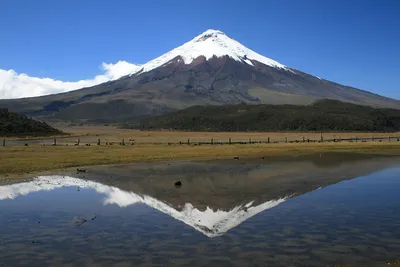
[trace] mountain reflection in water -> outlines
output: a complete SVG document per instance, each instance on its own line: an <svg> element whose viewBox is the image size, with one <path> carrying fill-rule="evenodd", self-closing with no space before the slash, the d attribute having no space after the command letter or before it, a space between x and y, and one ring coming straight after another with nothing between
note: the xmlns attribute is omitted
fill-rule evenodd
<svg viewBox="0 0 400 267"><path fill-rule="evenodd" d="M32 180L0 186L0 266L110 266L118 264L132 266L332 266L336 264L358 266L380 266L384 261L400 257L400 201L399 158L379 157L356 157L340 155L318 155L314 158L308 157L270 161L253 160L202 162L174 162L88 167L86 173L36 177ZM173 183L178 180L182 182L182 187L176 188Z"/></svg>
<svg viewBox="0 0 400 267"><path fill-rule="evenodd" d="M64 187L73 187L93 189L98 193L105 195L103 202L104 205L115 204L121 207L126 207L133 204L142 203L148 206L166 214L192 227L198 231L209 237L219 236L253 216L261 212L276 206L285 201L288 197L281 198L267 201L254 207L254 200L226 211L222 210L214 210L208 206L204 212L196 208L190 203L186 203L181 211L179 211L170 205L150 196L138 194L122 190L118 188L105 185L96 182L65 176L41 176L29 182L2 186L0 188L0 200L9 199L13 199L19 196L23 196L35 192L52 190Z"/></svg>

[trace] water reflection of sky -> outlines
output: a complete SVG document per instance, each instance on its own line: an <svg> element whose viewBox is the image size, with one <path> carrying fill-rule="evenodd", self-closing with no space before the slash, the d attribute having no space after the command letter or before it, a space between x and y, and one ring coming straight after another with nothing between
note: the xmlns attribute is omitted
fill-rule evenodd
<svg viewBox="0 0 400 267"><path fill-rule="evenodd" d="M100 266L119 264L142 266L160 265L169 266L328 266L387 266L386 260L400 259L400 167L388 169L345 181L288 199L282 203L262 201L248 208L247 213L254 209L255 215L247 218L227 231L222 226L217 233L208 223L216 223L202 218L234 218L234 213L243 214L247 200L241 205L218 211L214 209L211 216L203 209L199 209L203 214L195 228L177 217L186 215L184 209L168 204L168 199L156 199L154 195L131 192L120 187L69 177L42 177L30 182L0 186L0 262L0 266L37 266L87 265ZM89 219L94 213L98 218L80 226L72 226L73 217L78 216ZM265 209L257 214L257 207L264 208L264 203L269 203ZM194 211L196 203L192 202Z"/></svg>
<svg viewBox="0 0 400 267"><path fill-rule="evenodd" d="M57 189L69 187L74 187L78 191L85 189L91 189L96 191L97 193L105 196L102 201L104 205L114 204L120 207L126 207L135 204L142 203L161 212L169 215L175 219L183 222L209 237L219 236L248 219L261 212L274 207L285 201L289 197L283 197L278 199L270 200L258 205L253 205L254 201L251 201L238 206L233 207L229 210L216 210L212 207L208 207L204 210L199 210L190 203L186 203L182 209L178 210L164 202L150 196L122 190L116 187L109 186L96 182L65 176L40 176L29 182L0 186L0 200L13 199L37 192L48 192ZM53 197L59 198L62 197L58 194Z"/></svg>

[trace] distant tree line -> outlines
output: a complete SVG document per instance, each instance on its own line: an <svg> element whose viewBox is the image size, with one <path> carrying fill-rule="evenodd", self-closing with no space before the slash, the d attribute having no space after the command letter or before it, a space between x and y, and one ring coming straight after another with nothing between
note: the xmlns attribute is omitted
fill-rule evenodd
<svg viewBox="0 0 400 267"><path fill-rule="evenodd" d="M0 136L38 136L59 134L63 133L61 131L52 127L46 123L35 120L19 114L13 112L9 112L8 109L0 109Z"/></svg>
<svg viewBox="0 0 400 267"><path fill-rule="evenodd" d="M400 110L394 109L384 109L342 102L334 100L320 100L311 105L306 106L286 105L248 105L244 104L219 106L195 106L175 112L155 117L147 118L138 123L124 125L124 127L131 128L139 128L143 130L162 130L205 131L356 131L387 132L400 131Z"/></svg>

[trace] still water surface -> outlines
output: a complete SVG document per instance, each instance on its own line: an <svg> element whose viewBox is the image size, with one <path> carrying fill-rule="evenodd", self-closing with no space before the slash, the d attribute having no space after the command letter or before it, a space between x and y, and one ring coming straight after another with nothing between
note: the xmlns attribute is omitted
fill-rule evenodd
<svg viewBox="0 0 400 267"><path fill-rule="evenodd" d="M400 259L400 161L396 159L377 159L373 158L343 161L336 158L330 160L332 164L319 164L309 159L286 162L273 162L269 163L251 162L239 164L228 162L200 163L184 162L122 167L118 166L88 169L88 174L41 176L29 181L0 185L0 266L331 266L338 264L353 266L383 266ZM177 179L182 180L182 188L176 188L172 183Z"/></svg>

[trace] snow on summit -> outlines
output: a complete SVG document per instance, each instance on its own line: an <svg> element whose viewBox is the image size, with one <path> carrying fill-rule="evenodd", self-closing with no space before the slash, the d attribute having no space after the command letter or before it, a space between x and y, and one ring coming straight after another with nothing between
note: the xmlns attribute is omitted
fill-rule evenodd
<svg viewBox="0 0 400 267"><path fill-rule="evenodd" d="M140 70L130 73L133 74L138 74L150 71L159 67L167 63L173 59L179 56L184 60L185 64L190 64L195 59L203 55L208 60L215 56L218 57L228 56L233 59L253 66L251 60L257 61L271 67L290 70L288 67L278 62L263 56L249 49L240 43L227 36L226 34L218 30L214 30L210 29L199 35L190 41L143 65L142 65Z"/></svg>

